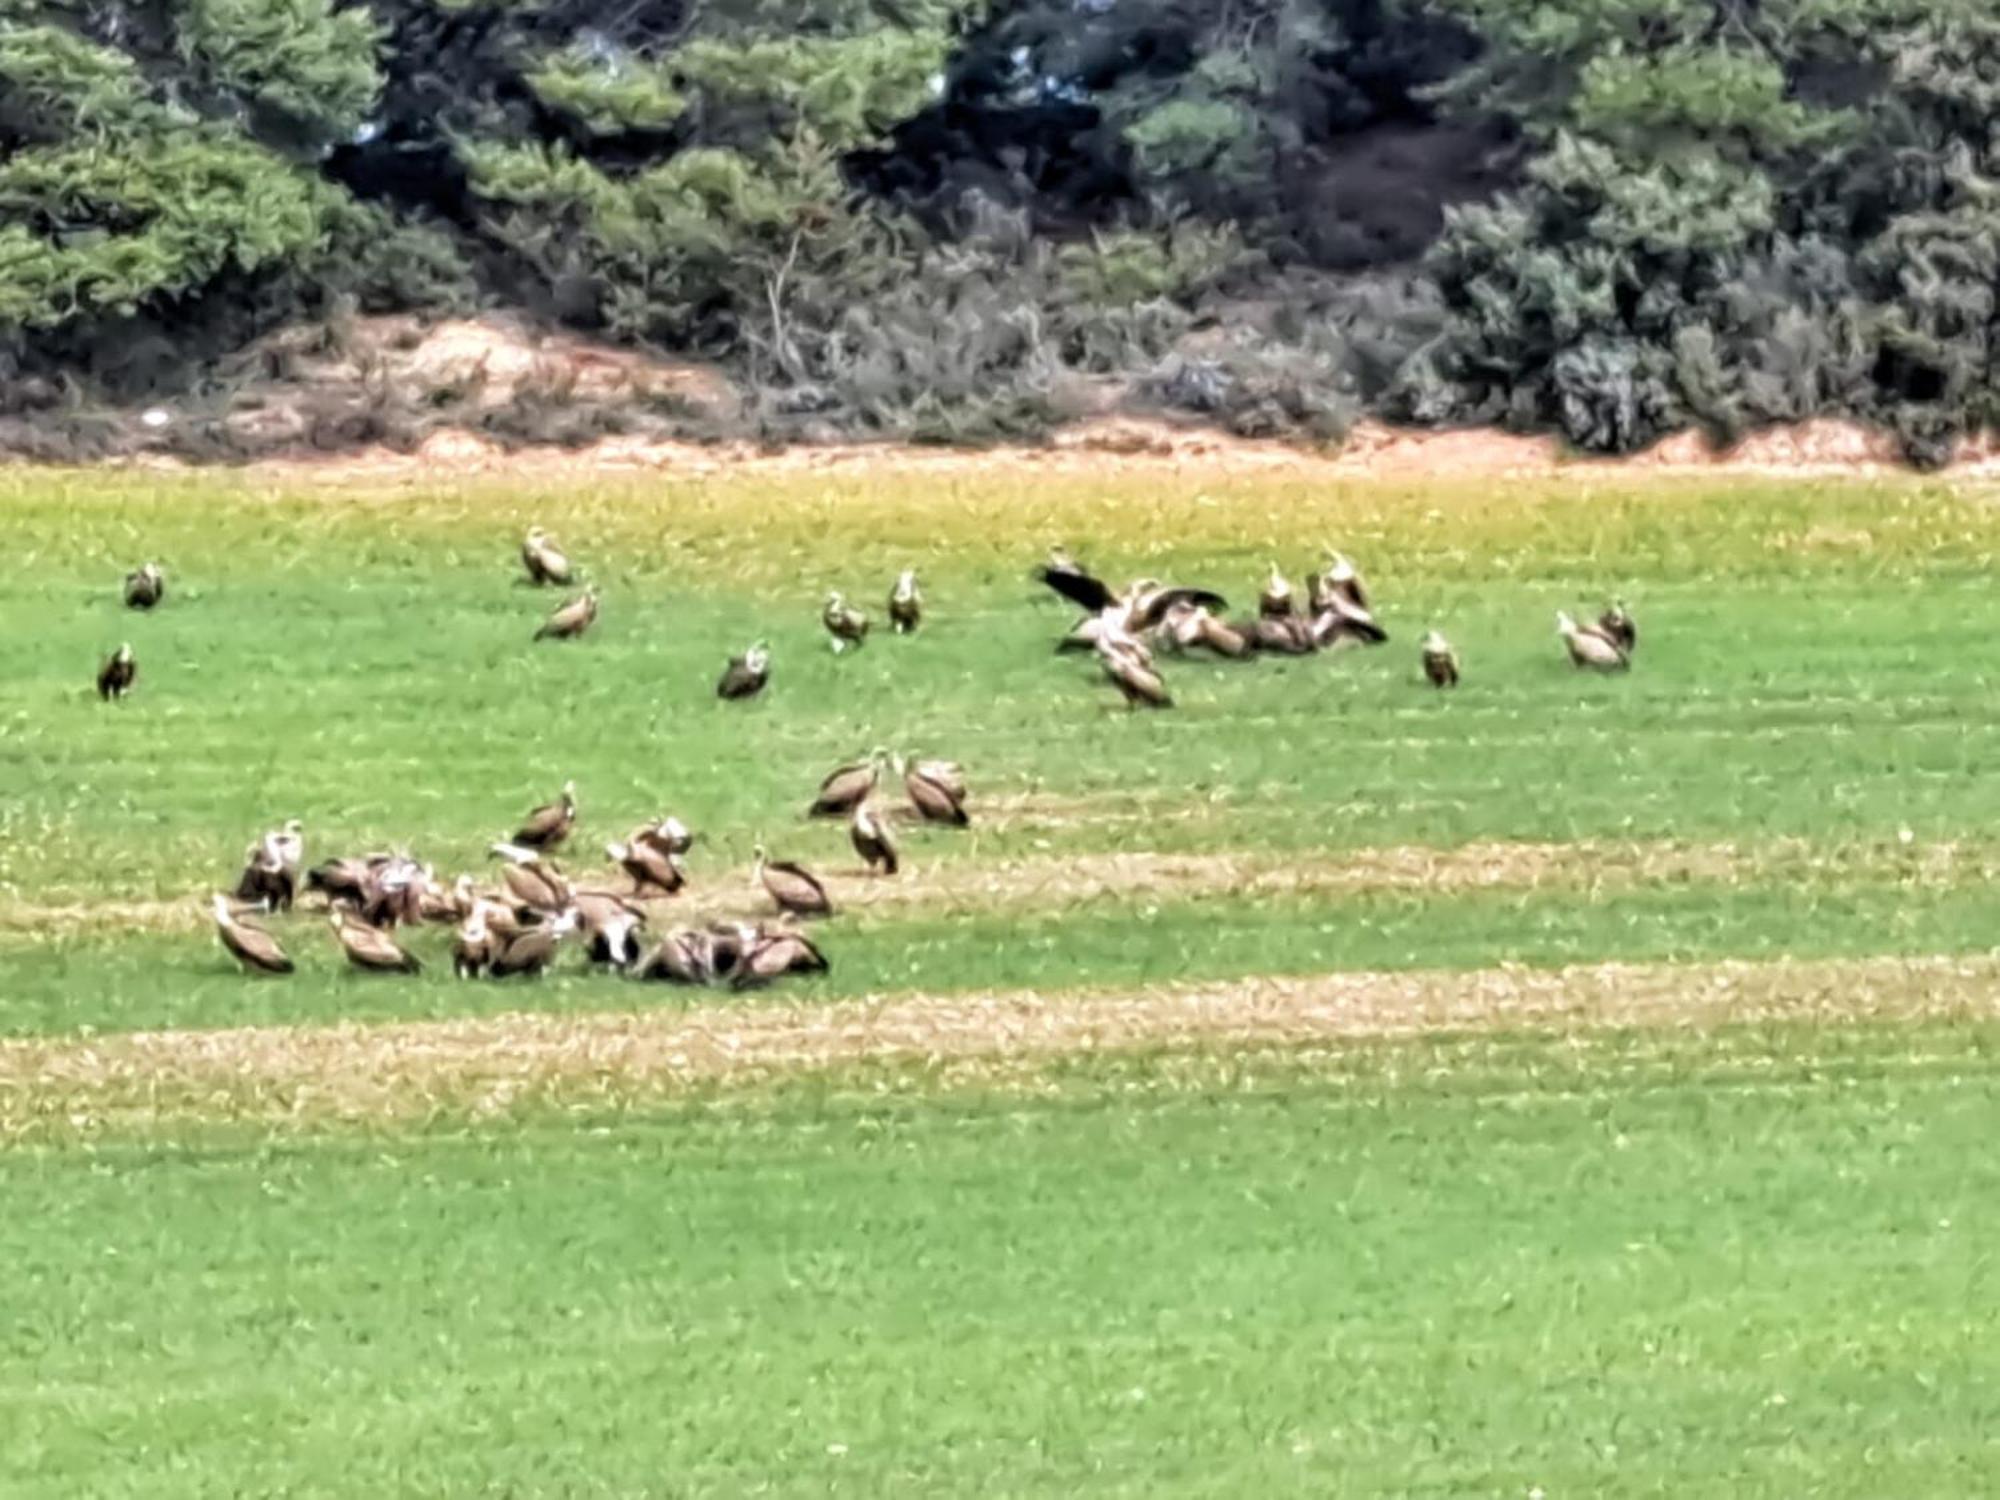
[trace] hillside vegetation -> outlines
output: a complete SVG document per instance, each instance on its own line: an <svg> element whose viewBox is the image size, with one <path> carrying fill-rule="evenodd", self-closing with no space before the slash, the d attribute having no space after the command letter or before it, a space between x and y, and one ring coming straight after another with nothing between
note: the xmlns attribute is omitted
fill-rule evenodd
<svg viewBox="0 0 2000 1500"><path fill-rule="evenodd" d="M1835 413L1889 427L1915 461L1936 462L1993 414L2000 10L1979 0L1694 0L1636 7L1613 0L1172 0L543 0L103 0L0 0L0 418L8 441L73 425L94 402L170 396L219 413L252 374L285 375L282 346L260 371L228 358L274 327L368 313L508 309L550 324L719 362L751 395L731 424L761 434L857 432L956 440L1036 433L1105 399L1201 415L1244 433L1337 436L1358 416L1556 431L1584 450L1623 452L1690 425L1732 435L1758 424ZM664 399L659 420L708 423ZM329 440L381 436L364 420Z"/></svg>

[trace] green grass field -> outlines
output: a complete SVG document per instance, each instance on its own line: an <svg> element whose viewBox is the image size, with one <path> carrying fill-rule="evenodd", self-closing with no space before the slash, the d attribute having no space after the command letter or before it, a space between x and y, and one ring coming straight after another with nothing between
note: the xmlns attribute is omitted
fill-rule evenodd
<svg viewBox="0 0 2000 1500"><path fill-rule="evenodd" d="M2000 1468L1990 1346L1996 1041L1989 969L1892 1015L1842 987L1840 963L1894 957L1987 963L2000 927L2000 717L1993 694L2000 512L1982 492L1915 480L1807 484L1605 478L1427 486L1156 468L1121 478L881 464L848 473L334 487L259 477L0 473L12 564L0 588L0 1005L0 1258L12 1269L0 1334L0 1492L9 1495L991 1493L1977 1493ZM351 975L312 911L275 921L302 972L247 981L216 945L199 909L262 828L301 817L311 860L401 842L451 876L570 777L583 807L570 870L645 816L672 811L698 829L694 901L753 913L752 844L836 876L828 976L755 997L664 991L569 967L535 985L454 983L441 930L413 939L432 969L413 981ZM993 1050L995 1069L868 1057L867 1007L996 995L1140 997L1186 984L1355 971L1443 976L1622 962L1686 966L1691 989L1727 961L1834 975L1793 1019L1511 1024L1501 1009L1430 1035L1246 1047L1227 1034L1078 1057ZM588 1062L525 1109L353 1118L299 1088L280 1115L93 1113L85 1079L112 1033L301 1027L185 1040L246 1071L393 1022L631 1012L668 1031L819 1004L857 1031L850 1057L608 1104ZM1393 643L1313 660L1166 664L1177 710L1128 716L1088 661L1049 652L1072 618L1028 573L1057 540L1115 580L1143 573L1212 584L1247 608L1269 557L1300 578L1331 543L1366 571ZM863 887L843 830L801 816L822 773L874 744L959 759L973 784L970 831L906 830L907 872L890 891ZM518 537L535 522L553 530L605 594L597 631L578 643L530 642L554 596L516 583ZM1637 669L1608 681L1570 670L1551 619L1617 593L1641 620ZM713 698L724 657L763 636L777 659L770 692L747 706ZM835 586L878 614L870 646L836 660L816 618ZM1460 647L1467 681L1445 696L1422 686L1414 642L1435 623ZM879 630L894 572L917 567L931 612L912 641ZM119 607L118 578L146 557L168 567L169 600L150 616ZM141 666L130 701L99 704L90 678L121 639Z"/></svg>

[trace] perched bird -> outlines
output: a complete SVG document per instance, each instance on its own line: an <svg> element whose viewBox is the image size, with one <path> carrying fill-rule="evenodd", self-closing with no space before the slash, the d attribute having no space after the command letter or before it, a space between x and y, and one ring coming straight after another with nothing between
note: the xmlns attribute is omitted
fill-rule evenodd
<svg viewBox="0 0 2000 1500"><path fill-rule="evenodd" d="M306 873L306 889L323 893L330 903L344 900L358 907L366 901L375 872L389 861L389 856L360 857L338 857L325 862Z"/></svg>
<svg viewBox="0 0 2000 1500"><path fill-rule="evenodd" d="M767 644L760 642L741 655L731 658L717 685L717 696L726 700L748 699L760 693L768 682L770 674L770 654Z"/></svg>
<svg viewBox="0 0 2000 1500"><path fill-rule="evenodd" d="M921 623L923 602L915 571L907 569L900 573L888 601L888 614L895 634L915 633Z"/></svg>
<svg viewBox="0 0 2000 1500"><path fill-rule="evenodd" d="M573 573L570 561L551 536L540 525L530 529L523 543L521 556L529 581L536 585L564 586L571 582Z"/></svg>
<svg viewBox="0 0 2000 1500"><path fill-rule="evenodd" d="M876 870L885 875L895 875L899 868L898 849L886 823L876 816L871 805L865 799L854 807L850 824L850 840L872 875Z"/></svg>
<svg viewBox="0 0 2000 1500"><path fill-rule="evenodd" d="M695 837L677 817L663 816L633 832L630 840L635 843L646 843L669 855L677 856L685 854L690 850Z"/></svg>
<svg viewBox="0 0 2000 1500"><path fill-rule="evenodd" d="M767 861L765 847L756 845L754 877L783 912L803 917L829 916L832 906L823 884L802 866L788 861Z"/></svg>
<svg viewBox="0 0 2000 1500"><path fill-rule="evenodd" d="M126 575L123 582L123 602L129 608L145 611L153 609L164 598L164 572L157 564L148 561L138 569Z"/></svg>
<svg viewBox="0 0 2000 1500"><path fill-rule="evenodd" d="M1294 655L1310 654L1318 648L1314 624L1297 615L1281 617L1260 615L1239 628L1251 646L1261 652Z"/></svg>
<svg viewBox="0 0 2000 1500"><path fill-rule="evenodd" d="M1593 627L1580 627L1566 611L1557 611L1557 631L1566 644L1571 661L1576 668L1606 673L1624 671L1629 668L1629 659L1616 642Z"/></svg>
<svg viewBox="0 0 2000 1500"><path fill-rule="evenodd" d="M1431 629L1422 641L1422 663L1427 680L1438 689L1455 687L1459 680L1459 662L1455 652L1441 632Z"/></svg>
<svg viewBox="0 0 2000 1500"><path fill-rule="evenodd" d="M1151 665L1118 641L1108 638L1098 644L1098 656L1105 674L1121 692L1129 710L1140 707L1159 708L1172 707L1173 700L1161 676Z"/></svg>
<svg viewBox="0 0 2000 1500"><path fill-rule="evenodd" d="M123 643L104 663L97 674L96 687L100 699L108 701L120 699L130 691L136 679L136 665L130 643Z"/></svg>
<svg viewBox="0 0 2000 1500"><path fill-rule="evenodd" d="M1597 622L1598 631L1612 641L1628 658L1635 652L1637 636L1636 623L1622 600L1615 599L1600 616Z"/></svg>
<svg viewBox="0 0 2000 1500"><path fill-rule="evenodd" d="M302 823L296 818L287 820L281 829L267 831L245 851L245 866L235 891L235 899L247 903L263 903L272 911L288 910L294 904L303 860Z"/></svg>
<svg viewBox="0 0 2000 1500"><path fill-rule="evenodd" d="M681 929L669 933L644 957L633 972L639 980L690 985L705 985L715 976L708 935L695 930Z"/></svg>
<svg viewBox="0 0 2000 1500"><path fill-rule="evenodd" d="M863 759L837 767L823 779L815 799L808 810L808 816L836 817L845 816L868 797L878 782L884 751L876 749Z"/></svg>
<svg viewBox="0 0 2000 1500"><path fill-rule="evenodd" d="M218 937L225 949L247 969L265 973L280 974L292 973L295 966L269 932L258 926L234 917L225 896L217 892L211 900Z"/></svg>
<svg viewBox="0 0 2000 1500"><path fill-rule="evenodd" d="M1317 644L1325 648L1349 640L1367 644L1382 644L1389 636L1376 620L1369 602L1368 592L1352 562L1342 553L1329 552L1329 568L1316 578L1312 588L1313 632Z"/></svg>
<svg viewBox="0 0 2000 1500"><path fill-rule="evenodd" d="M388 930L398 925L419 925L424 919L423 911L427 878L423 869L406 854L399 853L386 858L371 861L368 875L363 884L358 912L361 922Z"/></svg>
<svg viewBox="0 0 2000 1500"><path fill-rule="evenodd" d="M545 909L515 904L483 895L475 895L469 902L466 912L466 921L476 915L485 930L489 932L498 944L503 944L532 927L541 925L552 917L553 913Z"/></svg>
<svg viewBox="0 0 2000 1500"><path fill-rule="evenodd" d="M502 883L518 903L538 912L551 913L566 909L571 903L571 889L568 882L555 867L543 860L537 851L502 842L491 845L491 852L508 861L502 871Z"/></svg>
<svg viewBox="0 0 2000 1500"><path fill-rule="evenodd" d="M572 639L580 637L593 625L598 613L598 594L595 586L589 586L583 593L568 601L552 613L536 633L534 639Z"/></svg>
<svg viewBox="0 0 2000 1500"><path fill-rule="evenodd" d="M502 949L504 942L488 924L485 903L476 903L456 931L453 948L453 967L455 976L461 979L478 978Z"/></svg>
<svg viewBox="0 0 2000 1500"><path fill-rule="evenodd" d="M401 946L390 933L361 919L345 907L336 907L328 916L337 940L353 967L370 972L419 973L422 967L421 962Z"/></svg>
<svg viewBox="0 0 2000 1500"><path fill-rule="evenodd" d="M1154 632L1154 639L1164 647L1178 653L1203 647L1227 658L1243 658L1252 651L1252 643L1247 633L1218 619L1204 606L1179 605L1171 608Z"/></svg>
<svg viewBox="0 0 2000 1500"><path fill-rule="evenodd" d="M457 922L466 916L471 908L470 885L469 877L461 876L449 890L438 883L433 866L425 865L413 885L417 920L422 923L440 924Z"/></svg>
<svg viewBox="0 0 2000 1500"><path fill-rule="evenodd" d="M760 925L741 922L717 922L704 933L710 977L717 980L728 979L733 975L744 956L765 938L766 934Z"/></svg>
<svg viewBox="0 0 2000 1500"><path fill-rule="evenodd" d="M1294 612L1295 606L1293 590L1290 583L1282 574L1276 561L1269 563L1268 579L1261 592L1259 600L1259 613L1266 618L1288 619Z"/></svg>
<svg viewBox="0 0 2000 1500"><path fill-rule="evenodd" d="M962 803L968 794L962 767L954 761L936 758L917 760L911 764L911 769L918 775L942 789L954 800Z"/></svg>
<svg viewBox="0 0 2000 1500"><path fill-rule="evenodd" d="M673 895L686 885L685 873L675 854L644 836L645 830L641 830L624 842L607 843L605 852L634 882L633 896L640 897L650 894Z"/></svg>
<svg viewBox="0 0 2000 1500"><path fill-rule="evenodd" d="M870 623L866 615L846 603L842 594L835 591L828 594L822 613L822 622L831 639L832 648L837 655L851 646L857 648L864 644Z"/></svg>
<svg viewBox="0 0 2000 1500"><path fill-rule="evenodd" d="M1328 548L1329 566L1324 576L1326 587L1356 610L1367 611L1371 609L1368 591L1355 566L1344 554Z"/></svg>
<svg viewBox="0 0 2000 1500"><path fill-rule="evenodd" d="M760 987L786 974L798 972L827 973L829 965L817 946L799 932L785 930L764 935L746 950L732 971L732 988L740 989Z"/></svg>
<svg viewBox="0 0 2000 1500"><path fill-rule="evenodd" d="M516 976L539 977L556 957L563 939L576 928L575 912L565 910L550 922L525 929L502 945L489 961L487 971L491 977L500 978Z"/></svg>
<svg viewBox="0 0 2000 1500"><path fill-rule="evenodd" d="M925 821L964 827L970 823L964 808L965 786L959 768L951 762L925 761L912 764L899 758L895 764L911 804Z"/></svg>
<svg viewBox="0 0 2000 1500"><path fill-rule="evenodd" d="M513 837L513 844L543 852L556 848L568 838L576 818L575 784L572 780L564 783L558 800L536 807L526 818Z"/></svg>
<svg viewBox="0 0 2000 1500"><path fill-rule="evenodd" d="M622 898L599 892L577 892L568 914L574 917L577 931L583 936L588 956L592 962L621 969L629 968L640 959L639 931L645 921L645 912Z"/></svg>

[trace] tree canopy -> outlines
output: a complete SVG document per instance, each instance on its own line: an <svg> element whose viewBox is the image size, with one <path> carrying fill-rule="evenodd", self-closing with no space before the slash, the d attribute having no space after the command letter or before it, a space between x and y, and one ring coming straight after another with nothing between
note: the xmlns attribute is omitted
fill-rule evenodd
<svg viewBox="0 0 2000 1500"><path fill-rule="evenodd" d="M57 372L113 393L168 388L265 329L341 306L426 311L488 305L727 363L761 391L767 412L945 436L1028 430L1059 415L1079 382L1108 379L1250 430L1333 430L1357 413L1557 430L1585 449L1622 451L1689 424L1724 432L1825 412L1888 424L1925 461L1994 416L1994 290L2000 243L2000 6L1983 0L819 0L0 0L0 373Z"/></svg>

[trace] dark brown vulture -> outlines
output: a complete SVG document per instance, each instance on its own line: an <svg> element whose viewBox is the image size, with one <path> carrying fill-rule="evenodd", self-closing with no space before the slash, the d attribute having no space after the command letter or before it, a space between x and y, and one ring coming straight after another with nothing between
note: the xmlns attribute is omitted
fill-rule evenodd
<svg viewBox="0 0 2000 1500"><path fill-rule="evenodd" d="M904 570L899 576L888 601L888 614L894 632L898 634L914 633L920 626L923 610L923 601L914 570Z"/></svg>
<svg viewBox="0 0 2000 1500"><path fill-rule="evenodd" d="M138 569L126 575L123 582L123 602L129 608L144 611L154 609L164 598L164 572L155 563L147 562Z"/></svg>
<svg viewBox="0 0 2000 1500"><path fill-rule="evenodd" d="M1635 653L1637 634L1636 623L1623 600L1615 600L1600 616L1597 625L1598 631L1612 641L1628 658Z"/></svg>
<svg viewBox="0 0 2000 1500"><path fill-rule="evenodd" d="M871 624L866 615L846 603L842 594L835 591L828 594L822 613L822 622L830 637L833 651L838 654L851 647L858 648L864 644Z"/></svg>
<svg viewBox="0 0 2000 1500"><path fill-rule="evenodd" d="M573 577L570 560L543 528L537 526L530 529L523 544L521 556L529 581L536 585L566 586Z"/></svg>
<svg viewBox="0 0 2000 1500"><path fill-rule="evenodd" d="M594 586L555 610L535 634L534 640L552 639L563 640L579 638L593 625L598 613L598 594Z"/></svg>
<svg viewBox="0 0 2000 1500"><path fill-rule="evenodd" d="M885 751L877 749L861 760L837 767L822 780L815 799L808 810L808 816L844 817L868 797L877 784Z"/></svg>
<svg viewBox="0 0 2000 1500"><path fill-rule="evenodd" d="M539 851L555 849L567 839L574 825L577 810L574 781L565 781L558 800L537 807L531 811L513 837L513 844Z"/></svg>
<svg viewBox="0 0 2000 1500"><path fill-rule="evenodd" d="M1616 642L1595 627L1580 627L1566 611L1557 611L1557 628L1566 645L1572 664L1578 669L1604 673L1621 672L1629 669L1629 659Z"/></svg>
<svg viewBox="0 0 2000 1500"><path fill-rule="evenodd" d="M269 932L232 914L227 898L218 892L213 897L213 911L218 937L224 947L246 969L269 974L290 974L296 967Z"/></svg>
<svg viewBox="0 0 2000 1500"><path fill-rule="evenodd" d="M760 844L755 849L755 877L782 912L802 917L818 917L831 915L832 905L826 891L819 879L797 864L789 861L767 861L765 847Z"/></svg>
<svg viewBox="0 0 2000 1500"><path fill-rule="evenodd" d="M329 920L338 941L352 966L367 972L416 974L423 966L418 959L400 946L390 933L368 923L344 908L337 908L329 913Z"/></svg>
<svg viewBox="0 0 2000 1500"><path fill-rule="evenodd" d="M871 805L864 801L854 808L850 828L850 840L871 874L879 870L881 874L894 876L899 870L898 849L886 824L874 814Z"/></svg>
<svg viewBox="0 0 2000 1500"><path fill-rule="evenodd" d="M96 688L100 699L108 701L120 699L130 691L136 679L136 664L130 644L125 642L103 664L96 677Z"/></svg>
<svg viewBox="0 0 2000 1500"><path fill-rule="evenodd" d="M771 660L768 645L760 642L741 655L731 658L717 685L717 696L725 700L749 699L762 692L769 680Z"/></svg>
<svg viewBox="0 0 2000 1500"><path fill-rule="evenodd" d="M1459 663L1456 653L1442 633L1433 628L1424 638L1422 645L1422 664L1427 680L1435 687L1441 689L1455 687L1459 681Z"/></svg>

